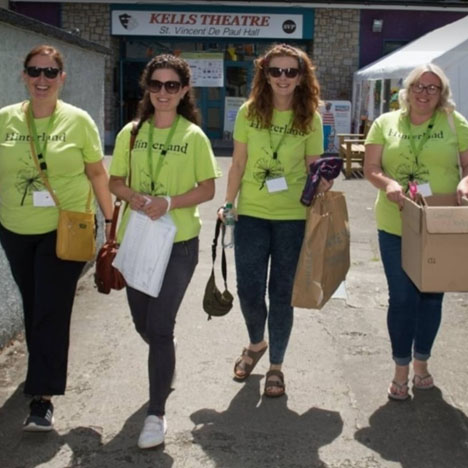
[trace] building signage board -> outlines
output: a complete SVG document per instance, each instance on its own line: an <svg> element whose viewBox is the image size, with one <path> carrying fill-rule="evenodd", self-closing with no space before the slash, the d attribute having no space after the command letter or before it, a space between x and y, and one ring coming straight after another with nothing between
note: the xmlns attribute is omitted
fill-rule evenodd
<svg viewBox="0 0 468 468"><path fill-rule="evenodd" d="M112 10L112 35L154 36L201 37L212 38L216 37L225 38L241 38L246 39L263 38L286 39L303 39L303 15L252 13L241 13L225 12L219 13L182 11L128 10Z"/></svg>

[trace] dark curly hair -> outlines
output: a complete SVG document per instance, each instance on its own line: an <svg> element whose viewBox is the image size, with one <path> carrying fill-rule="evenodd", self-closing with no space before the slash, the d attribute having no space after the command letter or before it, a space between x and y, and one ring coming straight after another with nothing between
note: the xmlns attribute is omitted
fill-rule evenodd
<svg viewBox="0 0 468 468"><path fill-rule="evenodd" d="M171 69L175 71L179 77L182 87L189 86L191 74L189 65L185 60L169 54L163 54L155 57L146 65L143 71L139 82L140 86L144 93L138 105L136 118L137 122L137 127L136 131L138 131L142 124L146 121L153 115L155 110L150 98L150 94L147 88L153 72L158 69ZM192 89L189 89L178 105L177 112L188 120L200 126L200 115L198 109L196 108L195 101Z"/></svg>
<svg viewBox="0 0 468 468"><path fill-rule="evenodd" d="M258 121L263 128L268 128L271 124L273 113L273 94L272 89L267 79L267 69L272 58L277 57L292 57L297 60L300 73L300 82L294 91L292 106L294 116L292 127L306 133L310 131L312 121L315 113L320 103L320 87L315 74L315 68L306 53L299 49L286 44L275 45L268 49L264 55L255 61L255 73L251 92L248 100L247 117Z"/></svg>

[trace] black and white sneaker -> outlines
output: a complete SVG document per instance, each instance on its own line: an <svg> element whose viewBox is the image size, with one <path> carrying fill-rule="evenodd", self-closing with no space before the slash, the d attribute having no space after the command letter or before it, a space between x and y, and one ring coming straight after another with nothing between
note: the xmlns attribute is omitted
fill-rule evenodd
<svg viewBox="0 0 468 468"><path fill-rule="evenodd" d="M24 431L39 432L51 431L53 428L53 405L50 400L34 398L30 404L30 413L24 424L23 429Z"/></svg>

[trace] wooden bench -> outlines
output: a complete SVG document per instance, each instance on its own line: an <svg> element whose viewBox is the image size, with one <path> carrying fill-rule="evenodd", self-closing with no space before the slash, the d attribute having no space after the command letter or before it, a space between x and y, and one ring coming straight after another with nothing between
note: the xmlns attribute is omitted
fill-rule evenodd
<svg viewBox="0 0 468 468"><path fill-rule="evenodd" d="M348 179L352 177L363 177L363 169L365 150L364 142L372 122L367 120L364 122L364 133L360 134L338 134L339 140L339 154L344 160L344 170L345 178Z"/></svg>
<svg viewBox="0 0 468 468"><path fill-rule="evenodd" d="M364 143L366 139L362 138L350 138L345 135L339 135L339 154L344 160L344 168L345 178L348 179L354 176L363 177L363 169L365 149Z"/></svg>

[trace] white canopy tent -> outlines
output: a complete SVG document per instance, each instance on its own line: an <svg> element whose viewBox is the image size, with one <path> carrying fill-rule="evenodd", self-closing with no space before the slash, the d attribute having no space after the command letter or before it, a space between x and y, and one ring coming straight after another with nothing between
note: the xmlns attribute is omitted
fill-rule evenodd
<svg viewBox="0 0 468 468"><path fill-rule="evenodd" d="M371 120L389 109L389 100L392 90L401 88L403 80L415 66L431 62L441 67L449 78L454 99L457 105L457 110L468 118L468 16L433 31L423 36L381 59L366 66L354 73L353 90L353 122L358 126L362 115Z"/></svg>

